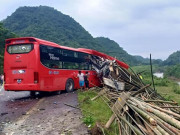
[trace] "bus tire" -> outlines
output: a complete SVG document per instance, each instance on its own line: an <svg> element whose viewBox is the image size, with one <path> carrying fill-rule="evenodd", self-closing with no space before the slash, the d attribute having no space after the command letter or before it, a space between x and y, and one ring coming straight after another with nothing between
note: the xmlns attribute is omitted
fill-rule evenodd
<svg viewBox="0 0 180 135"><path fill-rule="evenodd" d="M65 88L68 93L74 91L74 83L73 79L68 79L66 82Z"/></svg>
<svg viewBox="0 0 180 135"><path fill-rule="evenodd" d="M36 95L36 91L30 91L30 95L31 97L35 97Z"/></svg>

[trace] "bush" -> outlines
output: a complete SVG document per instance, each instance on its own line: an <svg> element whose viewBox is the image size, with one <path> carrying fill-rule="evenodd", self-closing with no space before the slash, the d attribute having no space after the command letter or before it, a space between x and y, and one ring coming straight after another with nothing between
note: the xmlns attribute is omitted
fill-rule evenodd
<svg viewBox="0 0 180 135"><path fill-rule="evenodd" d="M176 94L180 94L180 86L176 84L173 85L173 90Z"/></svg>
<svg viewBox="0 0 180 135"><path fill-rule="evenodd" d="M94 122L94 118L93 120L92 116L87 116L83 118L83 122L87 125L92 125Z"/></svg>

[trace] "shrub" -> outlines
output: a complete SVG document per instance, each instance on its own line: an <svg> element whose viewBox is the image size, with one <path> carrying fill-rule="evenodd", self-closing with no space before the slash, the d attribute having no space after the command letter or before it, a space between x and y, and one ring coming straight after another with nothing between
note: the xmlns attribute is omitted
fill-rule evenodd
<svg viewBox="0 0 180 135"><path fill-rule="evenodd" d="M173 90L176 94L180 94L180 86L179 86L176 84L173 85Z"/></svg>

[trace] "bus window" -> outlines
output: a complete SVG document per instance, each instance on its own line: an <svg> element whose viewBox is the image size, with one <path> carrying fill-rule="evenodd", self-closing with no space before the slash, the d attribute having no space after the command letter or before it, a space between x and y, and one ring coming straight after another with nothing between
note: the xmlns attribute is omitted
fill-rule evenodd
<svg viewBox="0 0 180 135"><path fill-rule="evenodd" d="M26 53L30 52L33 48L33 44L20 44L18 45L11 45L7 47L7 49L8 53L13 54L19 54Z"/></svg>
<svg viewBox="0 0 180 135"><path fill-rule="evenodd" d="M78 69L79 68L79 64L78 63L70 62L63 62L63 69Z"/></svg>
<svg viewBox="0 0 180 135"><path fill-rule="evenodd" d="M75 51L66 50L62 50L62 55L64 56L75 57L74 52Z"/></svg>
<svg viewBox="0 0 180 135"><path fill-rule="evenodd" d="M78 57L84 59L84 60L88 58L89 55L88 54L79 52L78 55Z"/></svg>
<svg viewBox="0 0 180 135"><path fill-rule="evenodd" d="M90 70L90 66L89 63L85 62L84 63L80 63L79 68L81 70Z"/></svg>
<svg viewBox="0 0 180 135"><path fill-rule="evenodd" d="M61 49L48 46L42 45L40 45L40 60L43 65L50 68L61 69L62 67L62 62L60 60L62 56L61 53Z"/></svg>

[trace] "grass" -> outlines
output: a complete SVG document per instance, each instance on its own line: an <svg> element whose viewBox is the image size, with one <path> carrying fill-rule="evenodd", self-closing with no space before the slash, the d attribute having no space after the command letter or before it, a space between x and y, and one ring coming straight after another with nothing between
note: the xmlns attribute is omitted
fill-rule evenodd
<svg viewBox="0 0 180 135"><path fill-rule="evenodd" d="M112 113L110 109L101 98L99 98L93 101L91 101L91 98L95 97L98 94L94 91L91 90L87 91L82 91L84 92L78 91L78 98L80 105L83 116L83 121L90 129L94 127L96 123L97 122L101 124L102 126L103 127L109 119L111 117ZM114 123L113 123L109 130L105 130L105 133L109 135L113 135L116 134L115 130L117 129L117 125ZM89 111L90 113L86 112ZM85 110L87 111L84 111Z"/></svg>
<svg viewBox="0 0 180 135"><path fill-rule="evenodd" d="M171 100L170 101L172 100L178 102L179 106L180 104L180 92L178 95L178 93L180 90L180 86L179 86L169 85L171 86L166 87L168 86L157 86L156 88L158 93L162 96L167 100ZM177 90L178 90L178 92L174 91ZM175 87L177 88L174 88Z"/></svg>
<svg viewBox="0 0 180 135"><path fill-rule="evenodd" d="M180 106L180 86L178 84L171 80L167 78L158 78L154 76L154 80L155 86L157 90L157 92L167 100L173 100L179 103ZM132 67L135 72L137 73L143 71L143 70L147 71L142 73L143 78L143 82L146 84L150 84L152 83L151 74L149 70L150 70L150 69L149 65L144 65L146 66L138 66ZM154 66L153 65L153 70L156 71L160 71L160 68L162 67Z"/></svg>

